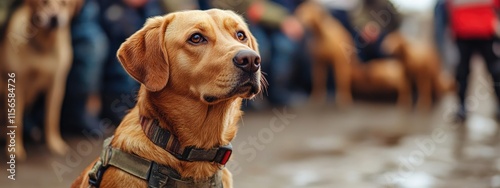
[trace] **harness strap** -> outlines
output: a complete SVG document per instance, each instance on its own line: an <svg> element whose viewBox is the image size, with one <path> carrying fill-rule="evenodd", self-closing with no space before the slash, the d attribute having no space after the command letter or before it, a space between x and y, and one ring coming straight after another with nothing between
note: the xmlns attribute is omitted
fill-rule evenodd
<svg viewBox="0 0 500 188"><path fill-rule="evenodd" d="M228 145L217 147L212 148L207 150L194 147L195 146L182 147L177 137L170 132L166 129L162 128L159 124L158 120L154 119L150 119L142 116L140 119L140 123L143 130L146 136L156 145L162 148L167 151L178 159L185 161L200 161L215 162L220 164L225 165L229 159L232 153L232 145L229 143Z"/></svg>
<svg viewBox="0 0 500 188"><path fill-rule="evenodd" d="M89 173L89 181L90 187L99 187L105 170L110 166L112 166L144 180L148 182L148 188L162 188L166 187L177 188L222 188L222 175L221 170L218 170L216 174L205 181L197 182L191 179L182 179L179 173L171 168L143 158L136 155L124 152L118 149L113 148L109 145L113 137L110 137L105 140L103 150L101 154L100 160L97 161Z"/></svg>
<svg viewBox="0 0 500 188"><path fill-rule="evenodd" d="M130 154L114 148L110 147L104 151L108 158L104 158L102 166L106 166L111 165L137 177L146 180L148 179L149 173L152 163L151 161L143 158L136 155Z"/></svg>

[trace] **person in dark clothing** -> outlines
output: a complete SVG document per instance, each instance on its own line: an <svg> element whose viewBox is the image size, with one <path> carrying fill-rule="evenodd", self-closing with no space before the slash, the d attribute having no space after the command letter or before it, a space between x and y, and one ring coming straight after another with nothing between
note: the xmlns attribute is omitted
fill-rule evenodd
<svg viewBox="0 0 500 188"><path fill-rule="evenodd" d="M494 44L498 39L497 34L498 18L495 11L500 8L500 0L489 1L467 0L469 1L457 0L448 0L446 5L448 9L452 31L459 51L460 57L459 63L456 69L456 80L458 84L459 108L457 114L457 120L461 122L465 121L467 116L466 104L466 93L468 85L468 79L470 71L470 61L473 54L477 51L484 59L488 70L492 77L494 84L494 88L497 100L500 100L500 64L498 56L494 51ZM498 103L496 118L500 121L500 103Z"/></svg>
<svg viewBox="0 0 500 188"><path fill-rule="evenodd" d="M402 20L401 16L392 3L388 0L362 0L357 10L353 11L349 14L350 21L352 28L347 28L353 36L358 51L358 55L364 63L373 59L381 58L385 58L386 54L382 52L381 44L387 34L399 29Z"/></svg>
<svg viewBox="0 0 500 188"><path fill-rule="evenodd" d="M116 52L122 43L131 35L141 28L145 22L147 18L158 15L164 14L162 7L158 0L105 0L100 2L101 10L101 24L109 40L110 47L108 56L103 68L101 81L101 99L102 105L101 114L101 118L109 118L116 126L121 120L127 111L129 109L135 105L136 93L140 85L128 75L122 67L116 56Z"/></svg>
<svg viewBox="0 0 500 188"><path fill-rule="evenodd" d="M73 63L70 71L68 77L63 105L61 113L61 126L63 130L73 130L78 132L84 129L92 129L97 127L97 117L93 117L87 110L86 105L90 95L98 93L99 81L99 76L101 72L101 68L108 53L108 41L106 36L99 23L99 6L96 0L86 0L80 13L72 22L71 30L73 50Z"/></svg>

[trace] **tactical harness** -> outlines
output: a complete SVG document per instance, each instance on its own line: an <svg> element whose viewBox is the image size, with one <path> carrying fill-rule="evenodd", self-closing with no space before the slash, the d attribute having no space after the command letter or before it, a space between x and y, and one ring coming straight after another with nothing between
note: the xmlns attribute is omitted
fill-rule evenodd
<svg viewBox="0 0 500 188"><path fill-rule="evenodd" d="M205 181L195 181L191 179L182 178L177 171L168 166L162 165L131 153L127 153L110 146L113 136L111 136L104 141L103 148L100 158L94 165L88 174L90 187L99 187L104 173L110 165L144 180L148 182L148 188L193 188L222 188L222 173L220 169L211 177ZM230 158L232 152L232 148L231 144L206 150L193 147L182 147L180 143L176 137L166 129L160 127L158 120L151 120L142 116L140 122L145 134L153 143L167 151L178 159L184 161L201 161L217 163L224 166Z"/></svg>

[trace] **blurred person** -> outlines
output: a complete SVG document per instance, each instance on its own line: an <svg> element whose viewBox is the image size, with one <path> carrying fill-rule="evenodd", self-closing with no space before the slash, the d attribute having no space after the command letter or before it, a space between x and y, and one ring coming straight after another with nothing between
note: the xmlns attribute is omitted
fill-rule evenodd
<svg viewBox="0 0 500 188"><path fill-rule="evenodd" d="M446 0L437 0L436 4L434 8L434 38L439 51L440 51L440 54L444 54L445 49L444 45L444 41L446 33L446 28L448 24L448 14L446 6Z"/></svg>
<svg viewBox="0 0 500 188"><path fill-rule="evenodd" d="M130 36L142 27L148 17L159 15L164 13L158 0L103 0L99 1L101 8L101 24L109 40L109 48L106 61L103 67L101 80L100 91L102 107L101 110L101 118L109 118L113 124L117 125L123 117L128 109L134 106L136 94L139 87L139 84L129 76L122 67L116 56L116 52L122 43Z"/></svg>
<svg viewBox="0 0 500 188"><path fill-rule="evenodd" d="M386 56L381 50L381 44L384 38L387 34L396 30L400 27L402 19L400 14L389 0L361 0L361 2L355 10L350 13L349 18L355 32L353 36L358 50L358 54L362 61L365 62L373 59L382 58Z"/></svg>
<svg viewBox="0 0 500 188"><path fill-rule="evenodd" d="M455 74L458 85L459 107L456 117L458 122L464 122L467 117L467 113L465 100L469 77L471 56L476 52L481 55L486 63L487 69L491 75L495 92L497 99L497 106L496 119L500 121L500 64L498 56L498 52L495 52L495 46L498 46L499 22L497 13L500 7L500 0L447 0L446 5L448 9L450 20L450 25L454 38L459 50L460 59Z"/></svg>
<svg viewBox="0 0 500 188"><path fill-rule="evenodd" d="M243 0L236 2L232 0L213 0L209 2L212 7L233 10L239 13L244 13L244 17L249 21L249 27L253 34L257 39L263 63L263 71L268 73L267 78L270 86L268 92L269 101L274 105L286 105L293 101L290 89L291 82L293 75L294 62L295 53L299 47L298 43L301 41L304 34L304 30L299 22L291 13L300 1L290 0L263 1L261 0Z"/></svg>
<svg viewBox="0 0 500 188"><path fill-rule="evenodd" d="M68 78L66 86L66 91L64 99L61 122L63 130L68 130L81 131L83 128L89 130L97 127L97 118L89 113L87 108L87 104L90 96L98 94L99 88L99 77L101 69L108 54L108 40L102 28L99 24L99 6L96 0L86 0L80 13L73 21L71 29L73 50L74 57L72 66Z"/></svg>
<svg viewBox="0 0 500 188"><path fill-rule="evenodd" d="M434 8L434 19L433 17L434 25L434 41L443 63L443 67L447 72L453 73L458 61L458 51L455 44L454 45L454 40L450 34L450 28L448 27L449 23L449 19L448 12L446 5L446 0L438 0Z"/></svg>

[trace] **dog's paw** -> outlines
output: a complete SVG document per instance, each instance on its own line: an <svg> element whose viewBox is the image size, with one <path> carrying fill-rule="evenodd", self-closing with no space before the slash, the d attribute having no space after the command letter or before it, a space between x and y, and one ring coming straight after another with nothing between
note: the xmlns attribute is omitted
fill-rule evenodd
<svg viewBox="0 0 500 188"><path fill-rule="evenodd" d="M69 146L60 138L54 138L50 139L50 137L47 141L47 142L49 149L51 152L61 156L63 156L67 154L69 150Z"/></svg>

